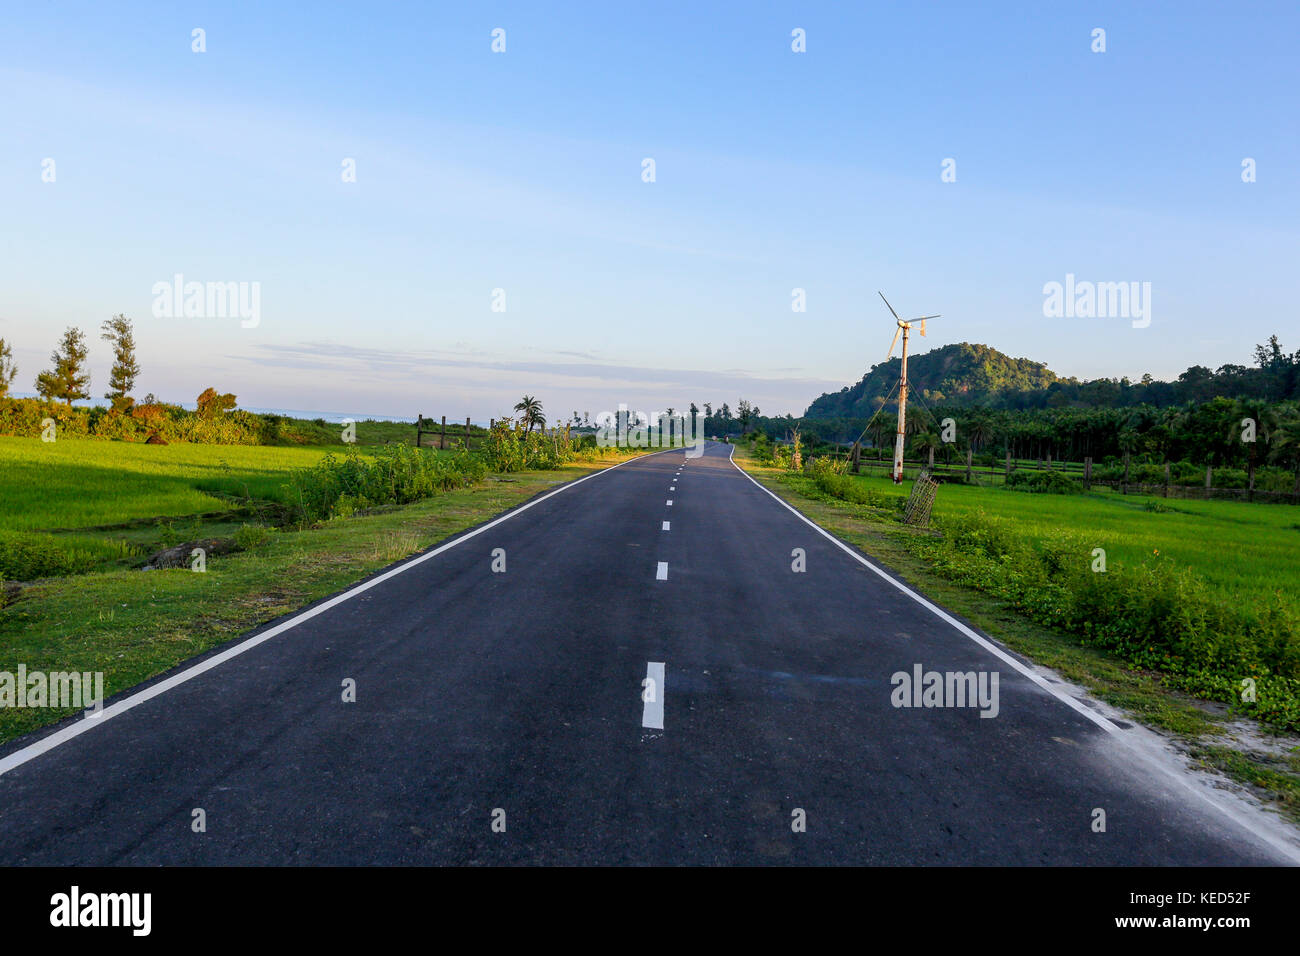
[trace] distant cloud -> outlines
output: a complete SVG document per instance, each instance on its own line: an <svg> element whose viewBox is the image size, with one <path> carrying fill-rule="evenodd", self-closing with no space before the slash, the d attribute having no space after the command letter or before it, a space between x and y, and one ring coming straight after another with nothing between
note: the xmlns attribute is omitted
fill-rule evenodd
<svg viewBox="0 0 1300 956"><path fill-rule="evenodd" d="M408 388L427 389L432 380L441 388L479 391L507 396L522 391L548 389L556 406L580 400L596 405L600 400L669 404L693 401L733 402L741 395L782 414L789 409L801 410L822 392L838 390L843 383L818 378L763 374L734 368L719 372L701 369L673 369L563 360L567 357L586 357L586 352L552 352L556 360L538 359L521 360L496 357L473 351L376 349L325 342L308 342L292 344L254 344L252 355L229 356L236 361L255 364L259 369L288 369L327 374L331 384L360 386L380 380L395 392Z"/></svg>

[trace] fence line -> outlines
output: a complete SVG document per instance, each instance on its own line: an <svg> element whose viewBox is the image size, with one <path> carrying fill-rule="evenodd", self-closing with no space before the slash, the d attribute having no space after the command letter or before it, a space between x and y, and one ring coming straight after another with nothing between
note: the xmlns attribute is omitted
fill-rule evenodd
<svg viewBox="0 0 1300 956"><path fill-rule="evenodd" d="M913 476L926 469L933 478L960 478L966 481L991 484L1004 483L1008 475L1018 472L1045 472L1049 470L1067 475L1080 481L1088 489L1098 486L1109 488L1121 494L1149 495L1194 500L1237 500L1300 504L1300 493L1266 490L1253 487L1227 488L1213 486L1213 469L1207 466L1205 484L1199 485L1179 484L1169 479L1169 466L1165 465L1166 481L1155 484L1133 480L1092 477L1094 464L1090 458L1081 463L1071 462L1053 462L1049 459L1033 463L1007 461L1002 468L974 466L968 451L966 464L935 462L932 454L928 462L917 459L904 460L904 477ZM867 469L869 473L878 468L887 475L892 469L892 459L863 458L860 453L850 458L854 470ZM1131 464L1126 455L1125 472L1129 472Z"/></svg>
<svg viewBox="0 0 1300 956"><path fill-rule="evenodd" d="M473 447L473 440L477 439L480 447L487 433L485 429L472 425L468 416L463 427L456 422L449 431L446 416L442 416L440 423L432 419L427 419L418 414L415 426L416 432L415 443L416 447L435 447L441 450L447 448L449 440L460 442L467 449ZM430 436L431 440L426 443L425 436Z"/></svg>

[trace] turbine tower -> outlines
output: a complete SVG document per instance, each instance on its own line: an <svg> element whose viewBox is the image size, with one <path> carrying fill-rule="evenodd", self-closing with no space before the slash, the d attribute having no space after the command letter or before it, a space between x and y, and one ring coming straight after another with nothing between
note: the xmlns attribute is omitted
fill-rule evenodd
<svg viewBox="0 0 1300 956"><path fill-rule="evenodd" d="M901 374L899 387L898 418L892 476L896 484L901 482L902 476L905 438L907 389L908 387L907 366L909 333L913 322L920 322L919 330L922 337L926 335L925 320L941 317L937 315L923 316L906 321L902 320L885 298L882 292L877 291L898 325L886 359L890 357L901 333L903 342L901 361Z"/></svg>

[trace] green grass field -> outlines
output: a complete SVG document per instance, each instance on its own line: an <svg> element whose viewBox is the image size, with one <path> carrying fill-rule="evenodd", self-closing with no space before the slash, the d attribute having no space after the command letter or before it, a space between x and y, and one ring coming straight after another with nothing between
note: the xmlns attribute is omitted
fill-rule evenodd
<svg viewBox="0 0 1300 956"><path fill-rule="evenodd" d="M34 438L0 437L0 497L6 504L0 515L0 575L24 580L51 574L136 567L157 551L184 541L231 537L242 524L262 522L265 504L292 505L286 485L293 471L314 465L331 452L342 453L345 448L177 444L161 445L89 440L68 440L46 443ZM25 548L62 555L36 561L5 558L5 547L14 547L15 535ZM68 572L38 570L66 565Z"/></svg>
<svg viewBox="0 0 1300 956"><path fill-rule="evenodd" d="M292 470L313 465L331 449L320 447L225 446L184 444L150 445L118 442L69 440L46 443L34 438L0 437L0 492L6 505L0 513L0 530L69 530L123 523L141 519L184 516L222 510L226 505L207 491L266 500L282 500L284 482Z"/></svg>
<svg viewBox="0 0 1300 956"><path fill-rule="evenodd" d="M938 491L931 515L940 522L946 517L971 515L981 511L989 516L1012 521L1023 535L1041 540L1063 532L1088 540L1087 560L1093 547L1105 549L1108 567L1158 557L1192 569L1211 585L1243 600L1283 592L1292 602L1300 601L1300 507L1227 501L1207 501L1127 495L1102 490L1086 495L1059 495L1015 492L996 487L943 484ZM911 480L896 487L889 478L863 475L852 479L879 495L904 498L911 492Z"/></svg>

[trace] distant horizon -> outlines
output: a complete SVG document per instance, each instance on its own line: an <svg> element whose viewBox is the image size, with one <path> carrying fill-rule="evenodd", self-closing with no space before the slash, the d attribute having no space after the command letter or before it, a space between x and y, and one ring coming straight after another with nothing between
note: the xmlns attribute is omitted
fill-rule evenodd
<svg viewBox="0 0 1300 956"><path fill-rule="evenodd" d="M273 414L309 420L321 418L332 423L339 423L345 420L363 421L367 420L414 423L417 415L425 412L405 414L401 413L345 412L250 405L238 401L237 408L258 414ZM1105 376L1087 377L1069 376L1058 373L1047 363L1029 356L1016 356L988 343L963 341L944 343L922 351L913 350L910 354L913 359L952 345L967 345L992 349L1009 358L1027 361L1038 364L1061 380L1066 381L1076 380L1081 383L1100 380L1121 381L1125 378L1134 383L1140 382L1141 375L1113 377ZM779 412L775 413L762 412L760 417L771 418L782 418L789 414L801 419L817 398L849 388L857 384L876 367L899 357L897 349L891 359L883 359L864 369L862 375L837 387L826 389L809 399L798 413ZM662 410L668 407L688 407L692 400L702 409L706 401L716 410L724 402L732 406L744 395L715 399L689 399L681 403L653 403L657 407L640 409L652 411ZM107 407L109 403L102 397L74 401L74 407ZM193 399L179 401L157 395L162 402L193 410L197 408L197 402ZM1253 356L1246 355L1241 362L1223 361L1213 366L1206 366L1213 371L1228 364L1251 366ZM495 416L476 416L472 413L468 416L474 426L486 427ZM577 409L578 413L589 412L592 420L602 411L614 411L616 404L610 408L596 408ZM11 390L11 397L36 399L40 396L34 392ZM1152 376L1155 382L1176 382L1178 377L1163 378ZM448 415L448 422L464 421L465 415L453 416ZM570 409L558 417L563 421L571 420ZM434 420L441 419L441 411L426 416ZM537 389L521 388L520 394L535 392ZM550 406L539 393L538 397L542 397L544 409ZM555 414L548 414L550 420L555 421ZM136 395L137 401L144 395ZM1295 346L1300 351L1300 342Z"/></svg>

